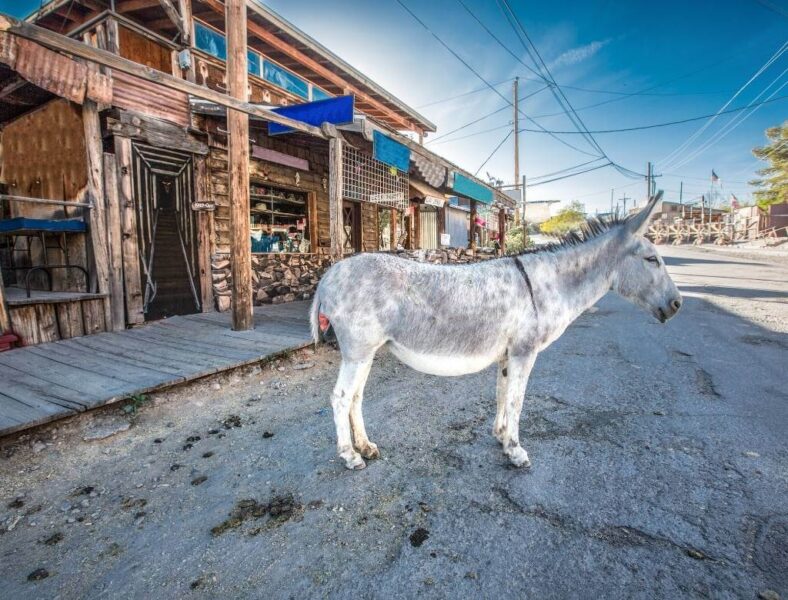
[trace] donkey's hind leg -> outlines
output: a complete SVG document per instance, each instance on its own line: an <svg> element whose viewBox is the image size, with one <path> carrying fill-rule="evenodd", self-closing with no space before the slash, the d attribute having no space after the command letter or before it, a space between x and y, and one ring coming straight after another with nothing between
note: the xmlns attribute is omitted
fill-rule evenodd
<svg viewBox="0 0 788 600"><path fill-rule="evenodd" d="M496 399L497 407L493 430L493 434L501 444L504 440L504 434L507 428L506 409L506 397L508 370L508 355L499 361L496 388Z"/></svg>
<svg viewBox="0 0 788 600"><path fill-rule="evenodd" d="M370 441L366 432L362 412L363 395L367 379L373 362L370 360L366 367L360 375L357 389L352 399L350 409L350 422L356 448L365 459L375 459L380 457L380 453L376 444Z"/></svg>
<svg viewBox="0 0 788 600"><path fill-rule="evenodd" d="M366 379L371 363L371 357L368 361L352 362L343 359L340 367L339 374L331 399L337 435L337 447L339 456L345 461L345 465L350 469L363 469L366 465L361 456L354 448L351 440L350 421L350 412L351 404L361 382Z"/></svg>

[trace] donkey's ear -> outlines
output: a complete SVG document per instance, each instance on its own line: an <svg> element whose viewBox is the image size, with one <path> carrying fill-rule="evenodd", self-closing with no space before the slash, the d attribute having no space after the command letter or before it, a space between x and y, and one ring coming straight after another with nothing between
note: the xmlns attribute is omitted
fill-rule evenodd
<svg viewBox="0 0 788 600"><path fill-rule="evenodd" d="M626 229L633 235L642 235L647 230L650 218L656 206L661 200L664 192L660 189L655 196L652 196L646 206L639 212L627 217L626 222Z"/></svg>

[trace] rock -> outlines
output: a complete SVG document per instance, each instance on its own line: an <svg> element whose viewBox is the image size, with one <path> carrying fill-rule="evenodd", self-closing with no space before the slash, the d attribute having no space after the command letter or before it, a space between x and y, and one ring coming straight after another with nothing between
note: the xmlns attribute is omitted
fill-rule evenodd
<svg viewBox="0 0 788 600"><path fill-rule="evenodd" d="M124 431L127 431L130 427L130 423L125 420L119 420L115 421L107 421L95 425L88 429L86 433L83 436L83 441L96 441L105 439Z"/></svg>
<svg viewBox="0 0 788 600"><path fill-rule="evenodd" d="M40 441L36 441L32 446L32 451L35 453L39 453L46 449L46 444Z"/></svg>
<svg viewBox="0 0 788 600"><path fill-rule="evenodd" d="M212 383L211 388L212 390L217 391L221 389L221 385L217 382L213 382L215 383Z"/></svg>
<svg viewBox="0 0 788 600"><path fill-rule="evenodd" d="M760 456L759 454L753 451L743 451L742 455L748 458L759 458Z"/></svg>
<svg viewBox="0 0 788 600"><path fill-rule="evenodd" d="M28 581L37 581L42 580L46 578L50 575L48 571L43 568L39 568L30 573L27 577Z"/></svg>
<svg viewBox="0 0 788 600"><path fill-rule="evenodd" d="M315 362L305 362L301 363L298 363L294 365L293 364L293 369L296 370L304 370L312 368L315 366Z"/></svg>
<svg viewBox="0 0 788 600"><path fill-rule="evenodd" d="M758 596L760 600L780 600L780 596L778 592L770 589L767 589L760 592Z"/></svg>
<svg viewBox="0 0 788 600"><path fill-rule="evenodd" d="M208 477L204 475L200 475L192 480L191 483L192 486L198 486L206 481L207 481Z"/></svg>
<svg viewBox="0 0 788 600"><path fill-rule="evenodd" d="M72 504L68 501L64 501L60 504L59 509L63 512L67 512L71 510L72 508Z"/></svg>

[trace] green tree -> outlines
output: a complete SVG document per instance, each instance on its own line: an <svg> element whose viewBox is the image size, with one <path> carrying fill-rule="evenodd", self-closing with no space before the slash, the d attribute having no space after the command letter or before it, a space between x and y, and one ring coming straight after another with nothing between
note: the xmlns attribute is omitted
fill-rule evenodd
<svg viewBox="0 0 788 600"><path fill-rule="evenodd" d="M575 201L563 208L557 215L552 217L540 225L540 228L543 233L550 235L559 236L564 235L573 230L579 229L581 225L585 222L585 217L582 206L579 202Z"/></svg>
<svg viewBox="0 0 788 600"><path fill-rule="evenodd" d="M784 121L783 125L770 128L764 132L769 141L766 145L753 149L753 154L759 159L765 161L769 164L758 171L760 178L749 182L760 189L754 193L758 205L762 208L772 204L788 202L788 121Z"/></svg>
<svg viewBox="0 0 788 600"><path fill-rule="evenodd" d="M505 238L506 242L506 252L510 254L515 254L519 253L533 245L532 241L528 235L528 231L524 225L522 224L517 226L513 226L507 230Z"/></svg>

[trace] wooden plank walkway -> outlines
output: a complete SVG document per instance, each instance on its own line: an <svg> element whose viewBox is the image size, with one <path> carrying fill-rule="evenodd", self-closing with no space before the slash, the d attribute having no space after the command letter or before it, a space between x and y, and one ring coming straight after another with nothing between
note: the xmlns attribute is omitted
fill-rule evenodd
<svg viewBox="0 0 788 600"><path fill-rule="evenodd" d="M231 331L229 313L209 313L174 317L117 333L104 333L58 341L0 353L0 436L124 399L132 395L149 392L255 362L275 354L303 347L311 343L308 319L309 302L303 301L255 308L255 330L242 332Z"/></svg>

